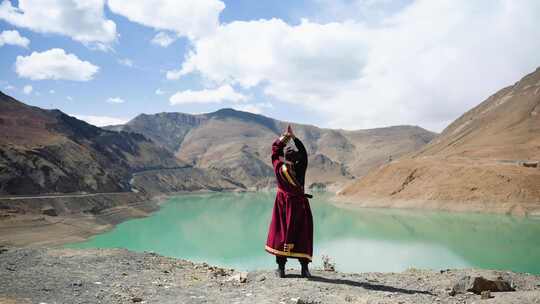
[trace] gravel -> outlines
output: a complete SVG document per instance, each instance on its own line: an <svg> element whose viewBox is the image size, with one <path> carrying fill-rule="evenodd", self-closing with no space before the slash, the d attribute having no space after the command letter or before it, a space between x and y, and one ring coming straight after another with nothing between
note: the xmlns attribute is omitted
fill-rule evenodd
<svg viewBox="0 0 540 304"><path fill-rule="evenodd" d="M139 253L121 249L99 249L85 250L42 248L3 248L0 252L0 303L224 303L374 303L540 303L540 276L501 271L471 269L436 271L413 269L400 273L365 273L351 274L313 270L311 279L300 278L298 271L288 270L288 278L280 279L275 277L273 271L257 271L246 273L188 261L160 256L154 253ZM465 276L505 279L517 290L513 292L491 292L488 297L469 292L450 295L454 285Z"/></svg>

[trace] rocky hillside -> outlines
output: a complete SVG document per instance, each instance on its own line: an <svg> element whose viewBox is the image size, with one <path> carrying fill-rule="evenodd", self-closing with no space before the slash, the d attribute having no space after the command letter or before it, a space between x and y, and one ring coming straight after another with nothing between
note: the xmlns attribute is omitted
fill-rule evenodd
<svg viewBox="0 0 540 304"><path fill-rule="evenodd" d="M524 77L515 84L502 89L463 115L451 124L432 142L419 151L414 157L418 158L424 156L464 157L514 161L523 160L540 160L540 67L536 71Z"/></svg>
<svg viewBox="0 0 540 304"><path fill-rule="evenodd" d="M86 192L118 192L131 191L134 186L139 190L169 188L177 190L198 190L207 186L214 188L237 187L225 178L206 175L199 173L187 183L178 185L173 183L177 180L192 176L193 167L179 160L168 150L157 145L143 135L131 132L118 132L101 129L67 115L58 110L46 110L26 105L0 92L0 168L0 194L26 194ZM165 178L158 179L151 185L143 183L129 184L134 173L146 174L151 173L160 174L160 169L167 169L167 175L175 179L171 182ZM201 176L202 184L196 177Z"/></svg>
<svg viewBox="0 0 540 304"><path fill-rule="evenodd" d="M540 159L540 68L513 85L499 91L466 113L446 128L437 138L414 154L371 171L368 175L345 189L340 193L343 199L369 205L403 207L429 207L453 210L467 210L505 212L524 214L540 210L540 169L538 163Z"/></svg>
<svg viewBox="0 0 540 304"><path fill-rule="evenodd" d="M125 125L108 127L110 129L141 133L176 155L180 160L205 170L212 169L249 188L265 188L273 182L273 172L269 163L271 143L285 128L288 123L263 116L231 109L223 109L212 113L196 115L177 113L161 113L153 115L141 114ZM430 141L435 134L419 127L403 126L367 130L351 131L324 129L309 125L293 124L296 135L302 139L308 150L310 157L310 163L306 186L317 186L335 189L357 177L363 176L368 170L385 162L391 157L395 158L420 148Z"/></svg>

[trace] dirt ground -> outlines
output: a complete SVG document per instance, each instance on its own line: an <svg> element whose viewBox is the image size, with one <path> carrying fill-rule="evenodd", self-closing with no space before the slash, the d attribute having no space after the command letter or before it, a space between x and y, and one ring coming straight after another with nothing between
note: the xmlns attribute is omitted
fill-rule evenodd
<svg viewBox="0 0 540 304"><path fill-rule="evenodd" d="M540 303L540 276L476 269L435 271L413 269L400 273L367 273L351 274L314 270L312 279L300 278L297 270L289 270L287 278L282 279L275 277L272 271L259 271L244 273L157 255L153 253L138 253L125 250L87 250L32 248L19 249L4 248L0 250L0 303L217 303L397 303ZM502 277L515 288L514 292L491 292L491 298L483 300L481 296L469 292L450 295L454 284L465 276Z"/></svg>

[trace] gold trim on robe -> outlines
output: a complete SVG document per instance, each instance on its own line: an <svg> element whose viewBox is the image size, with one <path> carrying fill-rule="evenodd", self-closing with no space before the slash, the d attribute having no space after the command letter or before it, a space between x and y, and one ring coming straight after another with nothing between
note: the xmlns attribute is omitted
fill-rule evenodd
<svg viewBox="0 0 540 304"><path fill-rule="evenodd" d="M298 184L295 179L291 174L289 174L287 165L285 164L283 164L281 170L285 178L290 184L294 186L298 186Z"/></svg>
<svg viewBox="0 0 540 304"><path fill-rule="evenodd" d="M304 253L288 252L277 250L272 248L267 245L265 247L266 251L270 252L270 253L282 256L294 257L299 258L306 258L310 260L312 260L312 256L309 255Z"/></svg>

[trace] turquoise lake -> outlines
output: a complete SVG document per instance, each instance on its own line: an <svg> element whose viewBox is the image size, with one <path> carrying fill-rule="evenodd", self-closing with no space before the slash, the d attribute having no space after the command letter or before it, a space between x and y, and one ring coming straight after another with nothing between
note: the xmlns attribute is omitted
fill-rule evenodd
<svg viewBox="0 0 540 304"><path fill-rule="evenodd" d="M342 209L328 203L323 195L310 200L314 219L314 266L321 266L321 255L329 255L339 271L351 272L378 271L382 272L401 271L411 267L437 269L473 267L510 270L540 274L540 220L497 215L415 211L382 209L362 209L352 210ZM94 237L85 242L67 245L72 248L125 248L137 251L152 251L163 255L245 270L275 268L275 258L264 251L264 247L274 199L274 193L219 193L212 194L180 195L172 198L157 212L146 218L130 220L119 225L109 232ZM296 260L292 260L286 265L298 267Z"/></svg>

